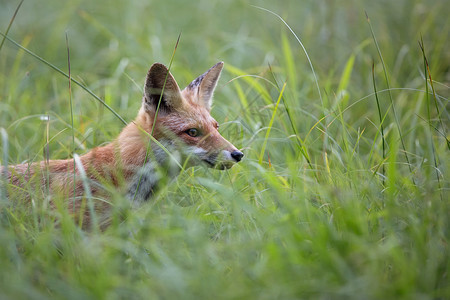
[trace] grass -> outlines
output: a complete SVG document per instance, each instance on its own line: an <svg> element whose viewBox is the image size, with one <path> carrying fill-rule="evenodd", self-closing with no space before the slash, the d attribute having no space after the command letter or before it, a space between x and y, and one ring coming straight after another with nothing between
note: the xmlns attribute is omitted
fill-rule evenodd
<svg viewBox="0 0 450 300"><path fill-rule="evenodd" d="M125 123L132 121L141 103L143 79L152 62L169 64L177 37L182 32L171 71L182 86L222 59L226 65L215 95L212 115L219 121L222 134L245 152L245 159L230 170L222 172L198 167L185 170L175 181L169 181L148 204L136 210L119 195L110 200L114 203L112 225L103 232L81 230L63 207L64 199L53 196L59 208L50 211L47 194L35 193L30 207L4 183L0 190L0 298L5 299L211 299L450 299L449 210L449 121L449 8L445 0L419 1L345 1L321 3L314 1L198 1L194 3L180 1L158 2L126 1L44 0L38 4L25 0L11 23L20 1L0 1L0 31L29 52L6 39L0 49L0 101L1 165L73 157L114 139ZM68 49L70 53L70 74L68 68Z"/></svg>

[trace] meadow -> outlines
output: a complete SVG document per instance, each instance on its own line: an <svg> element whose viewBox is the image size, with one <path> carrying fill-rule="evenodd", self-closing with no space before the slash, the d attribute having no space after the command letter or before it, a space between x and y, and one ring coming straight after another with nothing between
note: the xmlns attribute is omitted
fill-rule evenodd
<svg viewBox="0 0 450 300"><path fill-rule="evenodd" d="M450 299L449 153L450 9L447 0L356 1L269 0L129 1L46 0L24 1L0 0L0 161L2 166L43 160L69 158L115 139L125 122L132 122L141 104L145 75L152 62L170 63L178 37L180 37L170 70L182 87L220 60L226 63L214 97L212 114L221 125L219 132L245 153L245 159L228 171L216 171L201 166L184 170L176 180L168 181L148 203L135 209L119 194L115 198L111 225L105 231L81 229L67 211L48 209L49 194L36 192L28 203L2 179L0 189L0 299Z"/></svg>

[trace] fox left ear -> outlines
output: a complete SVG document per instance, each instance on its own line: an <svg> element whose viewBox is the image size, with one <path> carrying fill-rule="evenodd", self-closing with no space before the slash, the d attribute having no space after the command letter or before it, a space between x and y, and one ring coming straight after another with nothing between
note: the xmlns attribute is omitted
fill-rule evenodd
<svg viewBox="0 0 450 300"><path fill-rule="evenodd" d="M199 100L205 107L208 111L211 109L213 92L214 92L216 86L223 68L223 61L216 64L203 74L191 82L187 88L193 90L198 89L197 91Z"/></svg>
<svg viewBox="0 0 450 300"><path fill-rule="evenodd" d="M162 112L168 112L182 108L184 102L178 85L174 78L166 66L160 63L154 63L148 72L146 79L144 90L144 107L149 112L155 112L158 106L159 106Z"/></svg>

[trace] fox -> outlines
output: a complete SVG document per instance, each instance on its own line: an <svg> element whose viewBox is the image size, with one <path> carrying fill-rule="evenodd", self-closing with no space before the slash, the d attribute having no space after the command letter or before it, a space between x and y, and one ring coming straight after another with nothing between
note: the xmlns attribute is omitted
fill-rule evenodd
<svg viewBox="0 0 450 300"><path fill-rule="evenodd" d="M169 70L164 64L154 63L147 72L141 106L135 119L123 128L118 137L108 144L95 148L81 156L62 160L49 160L27 164L10 165L6 170L1 167L1 173L5 175L9 185L20 189L33 179L37 180L42 192L46 186L51 193L61 193L74 201L67 201L68 208L76 212L83 208L82 199L89 195L93 198L103 197L105 193L101 183L108 182L118 188L125 197L134 203L141 203L149 200L157 190L163 176L176 177L182 168L204 165L211 168L222 170L228 169L242 160L245 155L219 133L219 124L210 114L214 92L223 68L224 62L218 62L204 73L196 78L182 90ZM102 214L108 205L108 201L98 201L94 209ZM83 223L90 223L91 214L85 208ZM24 195L29 197L34 195Z"/></svg>

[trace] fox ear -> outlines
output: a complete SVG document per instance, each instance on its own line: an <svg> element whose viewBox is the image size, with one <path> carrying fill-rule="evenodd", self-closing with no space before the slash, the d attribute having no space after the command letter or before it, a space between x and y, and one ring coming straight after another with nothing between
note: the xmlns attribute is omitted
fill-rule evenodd
<svg viewBox="0 0 450 300"><path fill-rule="evenodd" d="M211 109L213 92L214 92L216 86L223 68L223 61L216 64L203 74L190 83L187 88L195 91L197 89L198 98L201 103L208 111Z"/></svg>
<svg viewBox="0 0 450 300"><path fill-rule="evenodd" d="M148 71L145 83L144 98L143 100L146 111L151 112L155 112L158 106L158 102L162 99L158 109L163 112L169 112L173 110L176 110L183 105L183 99L178 85L174 78L169 71L166 66L160 63L154 63Z"/></svg>

